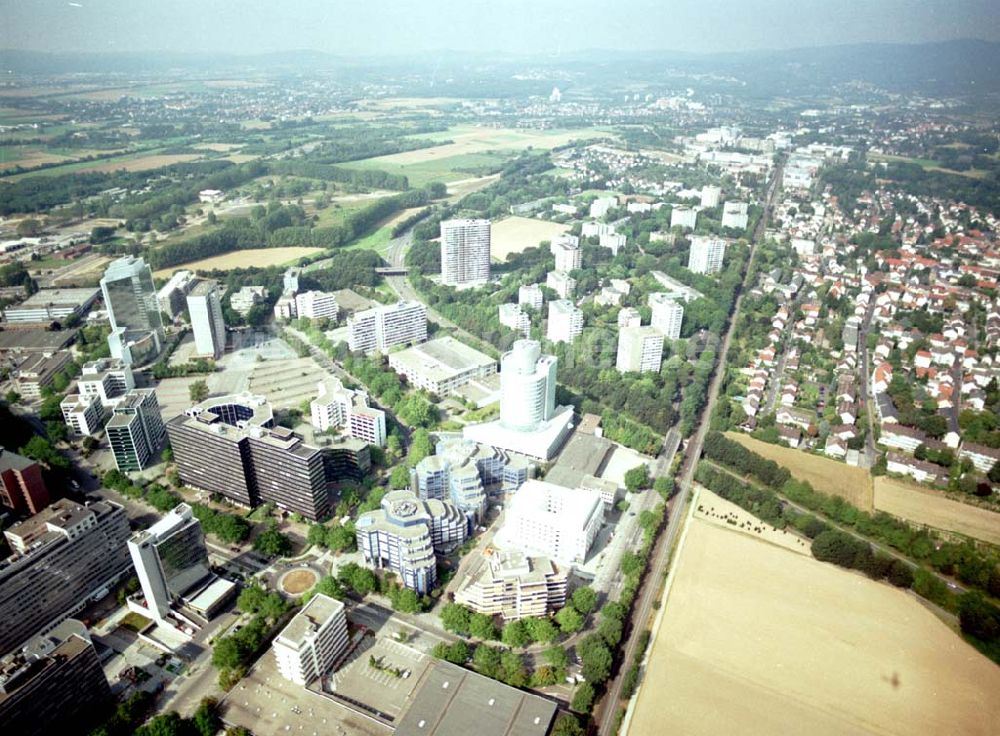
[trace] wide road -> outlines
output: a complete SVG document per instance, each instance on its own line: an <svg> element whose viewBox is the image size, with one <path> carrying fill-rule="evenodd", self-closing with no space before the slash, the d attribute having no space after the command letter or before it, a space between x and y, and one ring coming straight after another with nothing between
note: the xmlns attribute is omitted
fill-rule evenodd
<svg viewBox="0 0 1000 736"><path fill-rule="evenodd" d="M687 443L684 462L681 469L679 488L671 504L668 522L665 530L658 537L651 556L650 569L638 594L637 604L633 610L632 625L617 674L608 684L606 693L595 712L599 735L610 736L614 733L617 716L620 708L623 680L634 659L641 634L646 628L668 567L669 555L679 530L688 515L684 513L689 497L695 469L702 450L703 441L709 429L711 417L726 370L726 360L742 303L753 269L753 263L780 185L782 169L780 164L775 170L767 196L764 211L751 240L751 253L747 263L743 286L736 300L731 318L718 354L719 358L697 430Z"/></svg>

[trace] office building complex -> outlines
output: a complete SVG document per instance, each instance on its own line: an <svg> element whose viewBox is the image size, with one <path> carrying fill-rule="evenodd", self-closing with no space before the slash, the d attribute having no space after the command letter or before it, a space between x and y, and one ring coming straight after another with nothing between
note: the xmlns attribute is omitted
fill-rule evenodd
<svg viewBox="0 0 1000 736"><path fill-rule="evenodd" d="M348 629L345 608L342 602L324 594L316 594L295 616L273 641L272 647L280 674L290 681L304 687L313 680L328 673L347 650L349 644Z"/></svg>
<svg viewBox="0 0 1000 736"><path fill-rule="evenodd" d="M472 381L496 374L497 364L493 358L448 336L425 342L389 355L388 363L391 368L406 379L411 386L442 396L449 394Z"/></svg>
<svg viewBox="0 0 1000 736"><path fill-rule="evenodd" d="M722 269L726 246L726 242L719 238L700 236L692 236L688 264L688 269L694 273L707 274L716 273Z"/></svg>
<svg viewBox="0 0 1000 736"><path fill-rule="evenodd" d="M15 370L17 390L23 398L34 399L40 399L44 390L52 386L56 377L71 362L71 355L69 351L61 350L56 352L34 353L30 354L21 359Z"/></svg>
<svg viewBox="0 0 1000 736"><path fill-rule="evenodd" d="M313 520L326 518L330 512L329 482L340 478L346 466L361 462L360 455L352 459L334 451L306 445L300 436L285 428L275 425L271 408L262 396L240 394L213 398L192 407L167 423L167 431L182 482L192 487L221 494L235 502L252 508L266 501ZM353 474L360 478L361 468L355 466Z"/></svg>
<svg viewBox="0 0 1000 736"><path fill-rule="evenodd" d="M486 499L486 486L499 480L504 465L495 451L468 440L453 440L439 443L437 454L423 458L411 471L411 488L420 500L436 499L441 500L448 499L467 516L469 532L484 514Z"/></svg>
<svg viewBox="0 0 1000 736"><path fill-rule="evenodd" d="M382 447L386 445L386 424L384 411L369 406L367 393L345 388L340 380L334 377L330 377L318 383L318 396L310 404L311 423L320 433L334 428L343 427L348 435L371 445Z"/></svg>
<svg viewBox="0 0 1000 736"><path fill-rule="evenodd" d="M55 322L64 323L71 318L80 318L96 300L100 292L97 288L63 288L59 289L41 289L20 303L4 308L3 313L5 320L12 324L33 324L45 325Z"/></svg>
<svg viewBox="0 0 1000 736"><path fill-rule="evenodd" d="M570 300L558 300L549 302L547 329L547 339L553 342L562 342L571 343L583 332L583 313Z"/></svg>
<svg viewBox="0 0 1000 736"><path fill-rule="evenodd" d="M187 305L194 338L196 356L220 359L225 352L226 334L219 286L213 281L199 281L187 294Z"/></svg>
<svg viewBox="0 0 1000 736"><path fill-rule="evenodd" d="M404 586L423 594L429 593L437 583L435 552L448 552L462 544L467 536L467 518L450 501L434 500L420 500L410 491L400 490L387 493L382 501L380 509L362 514L356 522L357 546L366 561L378 568L387 569L398 574Z"/></svg>
<svg viewBox="0 0 1000 736"><path fill-rule="evenodd" d="M104 408L109 409L116 405L127 392L135 388L134 376L130 367L120 360L108 359L100 359L85 364L77 381L77 389L79 394L84 397L97 396Z"/></svg>
<svg viewBox="0 0 1000 736"><path fill-rule="evenodd" d="M627 327L620 330L617 350L616 367L619 372L658 372L661 366L664 336L659 330L652 326L641 327Z"/></svg>
<svg viewBox="0 0 1000 736"><path fill-rule="evenodd" d="M662 333L666 339L675 340L680 337L684 311L683 305L673 299L669 294L661 292L649 293L648 302L652 312L651 326Z"/></svg>
<svg viewBox="0 0 1000 736"><path fill-rule="evenodd" d="M304 317L310 319L322 319L337 320L339 309L335 294L318 291L308 291L296 295L294 300L295 312L292 316Z"/></svg>
<svg viewBox="0 0 1000 736"><path fill-rule="evenodd" d="M465 287L482 286L490 280L490 238L491 224L489 220L481 219L460 219L440 222L442 275L441 283L446 286Z"/></svg>
<svg viewBox="0 0 1000 736"><path fill-rule="evenodd" d="M49 736L53 734L85 733L99 722L113 701L110 687L94 647L83 628L83 633L69 633L64 636L52 635L33 640L24 652L18 652L0 660L0 725L4 734L20 736Z"/></svg>
<svg viewBox="0 0 1000 736"><path fill-rule="evenodd" d="M108 267L100 283L112 330L108 338L111 355L129 365L143 364L155 359L161 351L164 335L159 305L150 268L141 257L126 256L113 261Z"/></svg>
<svg viewBox="0 0 1000 736"><path fill-rule="evenodd" d="M376 307L353 314L347 319L349 349L353 352L366 352L385 351L394 346L421 342L427 339L427 319L425 306L417 302L401 301L394 305Z"/></svg>
<svg viewBox="0 0 1000 736"><path fill-rule="evenodd" d="M552 289L563 299L567 299L573 296L577 282L568 273L560 271L549 271L546 277L546 286Z"/></svg>
<svg viewBox="0 0 1000 736"><path fill-rule="evenodd" d="M748 203L742 202L729 201L725 203L721 223L722 228L731 228L743 230L747 227L749 218L748 211Z"/></svg>
<svg viewBox="0 0 1000 736"><path fill-rule="evenodd" d="M543 295L540 286L536 284L530 284L532 285L520 286L518 292L518 304L522 306L529 306L536 310L541 310L543 303Z"/></svg>
<svg viewBox="0 0 1000 736"><path fill-rule="evenodd" d="M113 453L118 470L124 472L142 470L155 460L164 438L164 425L154 389L132 389L114 407L112 416L105 428L107 437Z"/></svg>
<svg viewBox="0 0 1000 736"><path fill-rule="evenodd" d="M230 307L236 312L242 316L246 316L253 307L264 302L267 298L269 294L268 289L263 286L245 286L230 295Z"/></svg>
<svg viewBox="0 0 1000 736"><path fill-rule="evenodd" d="M185 593L210 576L207 550L200 522L194 518L191 507L186 504L180 504L146 530L137 532L128 540L128 548L145 600L145 608L152 617L161 621L166 618L172 606Z"/></svg>
<svg viewBox="0 0 1000 736"><path fill-rule="evenodd" d="M63 417L71 433L81 436L92 436L102 429L105 415L105 411L99 398L93 394L86 396L79 394L71 394L66 396L60 404Z"/></svg>
<svg viewBox="0 0 1000 736"><path fill-rule="evenodd" d="M93 502L85 506L62 498L27 520L9 528L3 532L15 554L0 564L0 654L11 651L39 633L45 631L82 608L93 598L105 595L116 582L132 570L126 546L130 531L126 514L122 506L106 501Z"/></svg>
<svg viewBox="0 0 1000 736"><path fill-rule="evenodd" d="M0 446L0 505L17 513L39 514L50 502L50 495L43 478L40 465L36 462Z"/></svg>
<svg viewBox="0 0 1000 736"><path fill-rule="evenodd" d="M461 581L455 595L455 602L465 606L477 613L493 616L500 615L505 620L515 620L527 617L542 617L561 608L565 604L567 592L567 575L546 557L529 557L519 550L500 551L487 549Z"/></svg>
<svg viewBox="0 0 1000 736"><path fill-rule="evenodd" d="M515 493L506 510L507 515L502 529L497 533L496 542L500 548L518 550L531 554L544 556L562 564L583 563L590 548L603 522L604 506L599 495L583 490L564 487L538 480L529 480Z"/></svg>

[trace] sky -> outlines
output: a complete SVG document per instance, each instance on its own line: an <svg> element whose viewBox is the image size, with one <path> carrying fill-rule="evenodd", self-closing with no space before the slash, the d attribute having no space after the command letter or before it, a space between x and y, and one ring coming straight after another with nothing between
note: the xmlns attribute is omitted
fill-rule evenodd
<svg viewBox="0 0 1000 736"><path fill-rule="evenodd" d="M0 0L0 48L47 51L180 52L249 54L308 49L348 56L404 55L442 50L549 54L584 49L652 49L704 52L791 48L863 42L917 42L972 38L1000 40L1000 2L993 0L659 0Z"/></svg>

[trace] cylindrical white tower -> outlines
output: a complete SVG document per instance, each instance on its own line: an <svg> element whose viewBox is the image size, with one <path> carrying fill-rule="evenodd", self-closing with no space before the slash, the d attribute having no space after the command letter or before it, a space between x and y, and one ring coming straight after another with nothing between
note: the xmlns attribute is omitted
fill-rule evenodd
<svg viewBox="0 0 1000 736"><path fill-rule="evenodd" d="M501 392L500 421L505 428L518 431L534 431L544 421L550 418L554 408L555 358L550 356L542 357L540 343L532 340L518 340L501 359Z"/></svg>

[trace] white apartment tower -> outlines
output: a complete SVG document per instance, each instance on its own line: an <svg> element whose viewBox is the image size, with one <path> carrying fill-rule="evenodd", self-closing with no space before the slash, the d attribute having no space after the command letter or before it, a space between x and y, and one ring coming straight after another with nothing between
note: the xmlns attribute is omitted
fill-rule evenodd
<svg viewBox="0 0 1000 736"><path fill-rule="evenodd" d="M200 281L190 291L187 296L187 305L190 316L196 355L204 357L221 358L225 350L226 333L218 285L212 281Z"/></svg>
<svg viewBox="0 0 1000 736"><path fill-rule="evenodd" d="M704 208L712 208L718 206L721 196L721 188L717 186L706 185L702 187L701 194L701 206Z"/></svg>
<svg viewBox="0 0 1000 736"><path fill-rule="evenodd" d="M551 271L547 273L546 282L546 286L554 290L563 300L572 297L575 291L577 281L566 272L562 271Z"/></svg>
<svg viewBox="0 0 1000 736"><path fill-rule="evenodd" d="M583 313L570 300L558 300L549 303L547 333L547 339L553 342L562 342L571 343L583 332Z"/></svg>
<svg viewBox="0 0 1000 736"><path fill-rule="evenodd" d="M661 332L666 339L674 340L679 339L684 311L683 305L676 301L669 295L663 292L655 292L648 295L648 303L652 311L651 326Z"/></svg>
<svg viewBox="0 0 1000 736"><path fill-rule="evenodd" d="M288 680L300 686L305 686L311 681L328 673L348 649L349 639L345 607L343 603L325 594L316 594L289 623L274 640L272 647L280 674Z"/></svg>
<svg viewBox="0 0 1000 736"><path fill-rule="evenodd" d="M550 419L554 413L557 365L557 359L553 356L542 356L540 344L532 340L518 340L501 359L501 383L500 422L503 427L517 431L531 432Z"/></svg>
<svg viewBox="0 0 1000 736"><path fill-rule="evenodd" d="M376 351L384 351L393 346L421 342L427 339L427 319L425 306L418 302L402 301L394 305L382 306L355 313L347 319L348 333L349 350L369 353Z"/></svg>
<svg viewBox="0 0 1000 736"><path fill-rule="evenodd" d="M518 305L523 306L529 306L536 310L541 310L543 303L543 295L540 287L536 284L532 284L519 287L518 296Z"/></svg>
<svg viewBox="0 0 1000 736"><path fill-rule="evenodd" d="M617 352L616 367L619 372L658 372L661 368L664 335L653 326L626 327L620 330Z"/></svg>
<svg viewBox="0 0 1000 736"><path fill-rule="evenodd" d="M441 242L442 284L449 286L462 287L482 286L488 282L490 275L490 221L483 219L462 219L441 222Z"/></svg>
<svg viewBox="0 0 1000 736"><path fill-rule="evenodd" d="M688 264L688 268L692 273L707 274L716 273L722 269L726 246L726 242L718 238L702 236L692 236Z"/></svg>
<svg viewBox="0 0 1000 736"><path fill-rule="evenodd" d="M367 394L345 388L339 379L332 376L318 383L318 396L310 404L310 412L311 424L320 432L339 427L344 427L350 436L381 448L386 445L386 424L384 411L369 406Z"/></svg>
<svg viewBox="0 0 1000 736"><path fill-rule="evenodd" d="M338 304L334 294L318 291L309 291L295 295L295 311L298 317L305 317L311 319L325 319L336 320L339 312Z"/></svg>
<svg viewBox="0 0 1000 736"><path fill-rule="evenodd" d="M555 270L567 273L581 267L582 261L582 252L579 246L565 239L558 239L553 241L550 248L555 257Z"/></svg>

